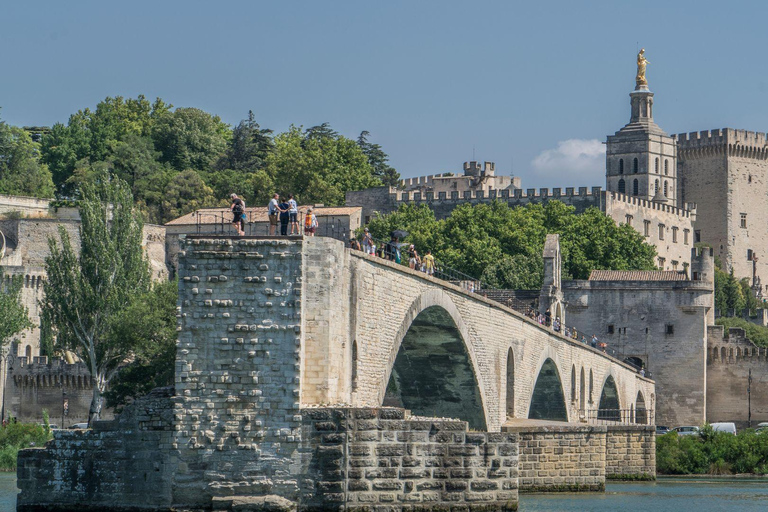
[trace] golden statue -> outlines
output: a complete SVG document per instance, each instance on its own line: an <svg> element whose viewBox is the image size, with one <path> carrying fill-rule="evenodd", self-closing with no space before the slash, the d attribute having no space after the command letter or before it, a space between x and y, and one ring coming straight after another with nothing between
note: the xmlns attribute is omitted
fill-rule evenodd
<svg viewBox="0 0 768 512"><path fill-rule="evenodd" d="M646 59L644 55L645 51L643 47L640 51L637 56L637 67L636 86L647 86L646 73L646 65L649 63Z"/></svg>

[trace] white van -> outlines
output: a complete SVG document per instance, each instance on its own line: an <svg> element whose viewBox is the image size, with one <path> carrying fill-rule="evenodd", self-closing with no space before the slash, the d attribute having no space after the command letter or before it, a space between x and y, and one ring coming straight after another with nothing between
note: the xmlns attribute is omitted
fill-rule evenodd
<svg viewBox="0 0 768 512"><path fill-rule="evenodd" d="M723 432L729 433L735 435L736 433L736 428L734 422L720 422L711 424L713 430Z"/></svg>

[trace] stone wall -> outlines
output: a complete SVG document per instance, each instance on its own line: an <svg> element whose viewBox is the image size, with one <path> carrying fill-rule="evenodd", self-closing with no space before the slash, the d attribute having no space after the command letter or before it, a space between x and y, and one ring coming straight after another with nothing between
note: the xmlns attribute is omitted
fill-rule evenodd
<svg viewBox="0 0 768 512"><path fill-rule="evenodd" d="M651 426L631 425L607 425L607 430L605 466L605 479L634 480L654 480L656 473L656 436L655 427Z"/></svg>
<svg viewBox="0 0 768 512"><path fill-rule="evenodd" d="M18 196L13 196L0 194L0 215L12 212L17 212L29 217L36 217L48 215L49 205L52 200L48 199Z"/></svg>
<svg viewBox="0 0 768 512"><path fill-rule="evenodd" d="M518 433L519 441L519 492L564 491L595 491L604 490L606 473L606 426L553 425L549 426L523 426L519 427L505 426L502 431Z"/></svg>

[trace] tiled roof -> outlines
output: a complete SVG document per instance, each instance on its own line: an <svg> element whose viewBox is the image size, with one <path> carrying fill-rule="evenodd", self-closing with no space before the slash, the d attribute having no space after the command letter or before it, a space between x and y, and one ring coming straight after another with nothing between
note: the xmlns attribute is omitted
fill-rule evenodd
<svg viewBox="0 0 768 512"><path fill-rule="evenodd" d="M685 272L679 271L627 271L605 270L593 270L590 274L589 281L684 281L688 280Z"/></svg>
<svg viewBox="0 0 768 512"><path fill-rule="evenodd" d="M232 214L228 206L221 208L213 208L201 209L191 212L176 219L170 221L165 225L194 225L198 224L198 218L200 224L216 224L220 222L222 217L230 221ZM346 216L351 215L362 210L360 206L345 207L313 207L313 212L317 217L340 216ZM246 207L246 216L249 222L268 222L268 211L267 207ZM300 216L306 213L310 206L299 206L299 212Z"/></svg>

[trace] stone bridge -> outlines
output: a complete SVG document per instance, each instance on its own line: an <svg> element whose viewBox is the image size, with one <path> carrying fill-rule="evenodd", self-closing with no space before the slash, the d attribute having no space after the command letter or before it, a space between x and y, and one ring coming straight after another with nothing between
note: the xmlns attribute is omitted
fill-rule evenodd
<svg viewBox="0 0 768 512"><path fill-rule="evenodd" d="M344 403L357 407L400 406L422 416L461 418L478 430L498 431L508 418L525 418L577 422L592 418L612 416L619 408L641 423L649 423L655 399L653 382L623 363L591 347L561 335L500 304L457 286L394 263L344 248L340 242L322 238L309 238L304 241L302 308L304 344L301 396L302 405Z"/></svg>

